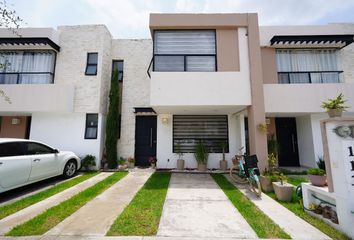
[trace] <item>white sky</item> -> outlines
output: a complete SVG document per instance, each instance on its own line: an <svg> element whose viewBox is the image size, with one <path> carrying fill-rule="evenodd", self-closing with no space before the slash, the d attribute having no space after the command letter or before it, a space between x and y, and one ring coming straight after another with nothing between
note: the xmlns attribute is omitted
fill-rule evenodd
<svg viewBox="0 0 354 240"><path fill-rule="evenodd" d="M292 25L315 24L324 24L336 22L354 22L354 0L7 0L8 4L12 4L12 8L16 10L19 16L25 20L27 27L56 27L62 25L97 24L105 24L115 38L150 38L149 28L148 30L149 13L179 13L184 12L203 13L234 12L238 13L249 12L258 12L259 20L260 25Z"/></svg>

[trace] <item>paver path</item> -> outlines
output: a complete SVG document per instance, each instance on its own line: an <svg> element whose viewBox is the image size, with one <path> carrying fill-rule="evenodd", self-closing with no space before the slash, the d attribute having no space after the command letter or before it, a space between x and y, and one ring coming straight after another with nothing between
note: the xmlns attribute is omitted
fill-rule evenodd
<svg viewBox="0 0 354 240"><path fill-rule="evenodd" d="M326 235L316 228L307 222L297 216L292 212L286 208L270 197L263 193L261 199L255 196L256 195L248 190L248 185L242 185L236 184L231 180L229 175L226 175L227 179L237 187L239 188L241 192L245 195L262 211L267 215L287 233L294 239L332 239Z"/></svg>
<svg viewBox="0 0 354 240"><path fill-rule="evenodd" d="M88 236L104 236L107 232L114 221L129 203L138 191L152 174L152 172L131 172L126 176L80 209L62 222L46 233L45 235L68 235L75 236L73 235Z"/></svg>
<svg viewBox="0 0 354 240"><path fill-rule="evenodd" d="M48 209L70 198L80 192L92 186L98 182L113 174L111 173L101 173L97 175L74 186L63 191L44 200L30 206L7 217L1 220L0 221L0 236L8 232L14 227L27 221L38 215Z"/></svg>
<svg viewBox="0 0 354 240"><path fill-rule="evenodd" d="M227 197L211 177L209 174L180 174L176 173L172 175L169 186L158 231L157 236L182 237L207 237L211 238L226 237L249 238L253 239L258 238L256 234L237 210L228 199Z"/></svg>

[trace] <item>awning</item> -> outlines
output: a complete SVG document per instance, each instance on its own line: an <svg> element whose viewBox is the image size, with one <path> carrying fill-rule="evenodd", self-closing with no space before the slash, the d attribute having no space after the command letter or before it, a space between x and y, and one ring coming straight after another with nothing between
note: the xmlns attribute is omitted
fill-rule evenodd
<svg viewBox="0 0 354 240"><path fill-rule="evenodd" d="M135 107L134 110L135 110L134 113L152 113L156 114L156 113L152 108L148 107Z"/></svg>
<svg viewBox="0 0 354 240"><path fill-rule="evenodd" d="M58 51L60 51L60 46L59 46L49 38L33 38L20 37L16 38L0 38L0 46L12 45L16 45L39 46L49 46L55 50Z"/></svg>
<svg viewBox="0 0 354 240"><path fill-rule="evenodd" d="M354 35L290 35L282 36L278 35L273 37L270 41L272 46L277 47L331 47L342 48L350 44L354 41Z"/></svg>

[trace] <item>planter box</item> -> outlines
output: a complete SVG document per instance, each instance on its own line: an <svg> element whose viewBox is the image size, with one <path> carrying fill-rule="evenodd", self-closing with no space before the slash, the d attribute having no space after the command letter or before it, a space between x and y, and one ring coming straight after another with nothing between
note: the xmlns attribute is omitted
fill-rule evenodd
<svg viewBox="0 0 354 240"><path fill-rule="evenodd" d="M264 176L260 176L260 181L261 187L264 192L272 192L274 191L273 186L271 181L268 177Z"/></svg>
<svg viewBox="0 0 354 240"><path fill-rule="evenodd" d="M220 163L220 170L225 171L227 171L228 165L226 160L221 160Z"/></svg>
<svg viewBox="0 0 354 240"><path fill-rule="evenodd" d="M274 191L278 200L283 201L290 202L292 199L293 189L294 189L293 185L286 183L285 182L282 186L280 182L274 182L272 183L273 185Z"/></svg>
<svg viewBox="0 0 354 240"><path fill-rule="evenodd" d="M331 109L327 111L328 114L330 118L336 117L340 117L342 116L342 112L341 110Z"/></svg>
<svg viewBox="0 0 354 240"><path fill-rule="evenodd" d="M208 169L207 168L206 164L198 164L198 171L204 172Z"/></svg>
<svg viewBox="0 0 354 240"><path fill-rule="evenodd" d="M181 170L180 171L184 170L184 165L185 161L182 159L178 159L177 162L177 170Z"/></svg>
<svg viewBox="0 0 354 240"><path fill-rule="evenodd" d="M326 176L312 175L308 174L308 177L312 185L322 187L326 185L326 180L327 180Z"/></svg>

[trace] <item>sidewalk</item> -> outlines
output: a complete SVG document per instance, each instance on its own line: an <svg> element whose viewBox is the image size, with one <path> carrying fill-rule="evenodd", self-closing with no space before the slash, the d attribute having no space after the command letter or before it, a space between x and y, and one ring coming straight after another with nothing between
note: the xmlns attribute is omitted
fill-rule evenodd
<svg viewBox="0 0 354 240"><path fill-rule="evenodd" d="M97 175L74 186L63 191L44 200L32 205L13 214L7 217L0 220L0 236L5 234L11 230L12 228L29 220L40 214L46 210L70 198L80 192L92 186L113 174L114 173L101 173Z"/></svg>
<svg viewBox="0 0 354 240"><path fill-rule="evenodd" d="M49 235L56 236L60 235L75 236L105 236L110 227L118 216L130 202L138 191L145 183L153 172L130 172L129 174L91 201L46 233L45 235Z"/></svg>
<svg viewBox="0 0 354 240"><path fill-rule="evenodd" d="M244 185L237 184L231 180L228 174L224 176L232 183L249 199L262 211L277 224L287 233L294 239L312 239L310 240L319 239L332 239L326 235L316 228L307 222L297 216L292 212L286 208L270 197L263 193L261 199L255 196L256 195L248 190L248 184Z"/></svg>
<svg viewBox="0 0 354 240"><path fill-rule="evenodd" d="M228 199L209 174L178 174L176 173L172 175L163 210L162 216L158 230L157 237L172 237L167 239L178 239L181 237L189 237L189 239L204 238L210 238L210 239L231 237L240 238L256 239L257 235L237 210Z"/></svg>

